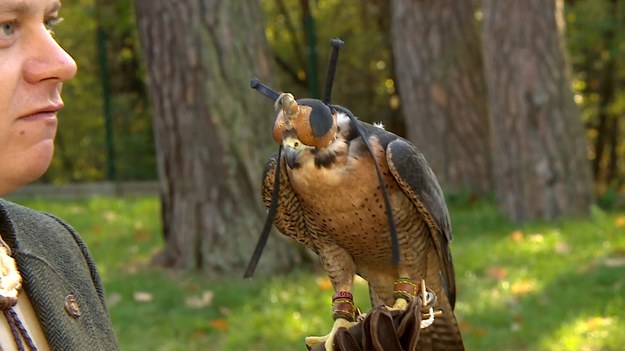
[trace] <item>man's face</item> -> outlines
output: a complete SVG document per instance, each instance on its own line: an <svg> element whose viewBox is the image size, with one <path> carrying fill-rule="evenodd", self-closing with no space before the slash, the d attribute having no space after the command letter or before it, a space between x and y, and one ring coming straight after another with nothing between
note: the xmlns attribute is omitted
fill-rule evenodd
<svg viewBox="0 0 625 351"><path fill-rule="evenodd" d="M57 43L53 37L50 28L59 21L60 2L56 0L0 0L0 195L5 194L41 176L47 169L51 161L54 147L53 143L57 126L57 112L64 106L60 96L62 82L72 78L76 72L76 63Z"/></svg>

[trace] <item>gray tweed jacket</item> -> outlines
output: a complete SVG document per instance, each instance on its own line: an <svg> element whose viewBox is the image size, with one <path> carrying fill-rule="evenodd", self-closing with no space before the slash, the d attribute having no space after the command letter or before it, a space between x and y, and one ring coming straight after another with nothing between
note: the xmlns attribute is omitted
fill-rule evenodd
<svg viewBox="0 0 625 351"><path fill-rule="evenodd" d="M23 285L37 314L51 349L61 351L111 351L119 349L106 307L101 281L92 258L83 242L73 228L54 216L23 207L0 198L0 233L3 239L11 248L23 280Z"/></svg>

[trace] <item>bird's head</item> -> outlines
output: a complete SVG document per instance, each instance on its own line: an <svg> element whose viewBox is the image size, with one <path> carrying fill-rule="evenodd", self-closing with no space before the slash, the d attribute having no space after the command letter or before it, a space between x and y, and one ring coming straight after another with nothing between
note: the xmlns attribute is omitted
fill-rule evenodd
<svg viewBox="0 0 625 351"><path fill-rule="evenodd" d="M287 161L307 150L314 152L323 151L335 141L339 127L337 123L337 113L330 105L334 77L339 49L345 44L339 39L333 39L329 41L333 49L330 60L324 100L312 99L301 99L296 101L291 93L280 94L263 84L256 77L250 81L251 87L275 102L275 106L279 111L274 124L273 133L274 140L282 147L279 149L292 154L287 156Z"/></svg>
<svg viewBox="0 0 625 351"><path fill-rule="evenodd" d="M320 100L314 99L300 99L296 101L290 93L282 93L276 101L275 106L279 111L274 124L273 133L274 140L284 148L289 166L293 166L300 153L306 150L322 150L326 148L336 139L338 130L337 121L337 113L326 104Z"/></svg>

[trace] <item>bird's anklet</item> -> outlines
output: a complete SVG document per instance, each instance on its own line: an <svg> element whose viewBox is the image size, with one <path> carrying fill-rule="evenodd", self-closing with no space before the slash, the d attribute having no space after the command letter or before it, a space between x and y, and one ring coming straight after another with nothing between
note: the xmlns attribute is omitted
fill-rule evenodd
<svg viewBox="0 0 625 351"><path fill-rule="evenodd" d="M334 294L332 300L333 301L332 308L332 316L334 320L341 318L345 319L351 322L355 321L356 317L356 308L354 307L353 296L350 292L344 291L339 291Z"/></svg>
<svg viewBox="0 0 625 351"><path fill-rule="evenodd" d="M394 283L394 291L393 296L395 299L399 298L403 298L407 300L407 301L411 301L416 296L419 291L419 286L410 279L408 278L398 278Z"/></svg>

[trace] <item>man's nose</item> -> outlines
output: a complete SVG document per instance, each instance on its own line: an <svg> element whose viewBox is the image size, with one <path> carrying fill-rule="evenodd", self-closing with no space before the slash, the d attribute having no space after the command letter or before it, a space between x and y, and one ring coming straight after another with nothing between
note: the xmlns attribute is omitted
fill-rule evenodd
<svg viewBox="0 0 625 351"><path fill-rule="evenodd" d="M28 51L26 60L24 64L24 74L27 81L33 83L45 80L54 80L59 82L63 82L73 78L77 70L77 66L74 60L57 42L49 31L43 25L30 33L32 36L29 44L25 47Z"/></svg>

